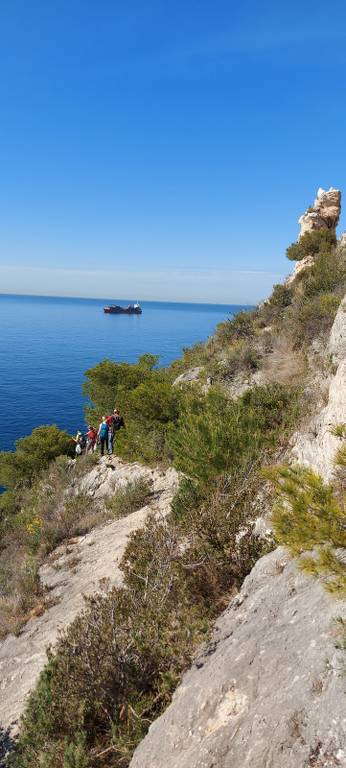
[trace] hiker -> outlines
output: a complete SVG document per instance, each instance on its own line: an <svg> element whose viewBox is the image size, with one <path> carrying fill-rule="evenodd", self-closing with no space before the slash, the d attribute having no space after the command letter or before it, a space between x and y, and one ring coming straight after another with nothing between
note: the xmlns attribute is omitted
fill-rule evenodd
<svg viewBox="0 0 346 768"><path fill-rule="evenodd" d="M113 427L114 433L120 430L121 428L125 428L125 423L123 417L122 417L117 409L114 409L113 414Z"/></svg>
<svg viewBox="0 0 346 768"><path fill-rule="evenodd" d="M108 455L112 455L113 451L113 447L114 427L113 422L114 418L112 413L111 415L107 416L106 415L106 420L108 427L107 445Z"/></svg>
<svg viewBox="0 0 346 768"><path fill-rule="evenodd" d="M90 453L96 450L97 442L97 438L98 434L96 429L90 425L88 425L87 439L86 452L86 453Z"/></svg>
<svg viewBox="0 0 346 768"><path fill-rule="evenodd" d="M103 416L102 419L101 423L100 423L97 435L98 439L99 439L100 445L101 456L103 456L104 454L105 445L107 447L109 428L105 416Z"/></svg>
<svg viewBox="0 0 346 768"><path fill-rule="evenodd" d="M77 431L76 437L72 438L76 444L75 451L76 456L81 455L85 449L86 447L86 441L85 437L81 431Z"/></svg>
<svg viewBox="0 0 346 768"><path fill-rule="evenodd" d="M121 427L125 427L124 419L115 408L112 415L105 417L109 428L108 437L108 453L110 456L113 452L113 445L116 433Z"/></svg>

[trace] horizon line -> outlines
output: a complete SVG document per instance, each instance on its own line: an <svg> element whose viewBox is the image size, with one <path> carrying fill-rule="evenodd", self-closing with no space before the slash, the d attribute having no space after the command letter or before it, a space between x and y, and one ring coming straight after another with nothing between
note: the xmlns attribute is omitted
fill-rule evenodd
<svg viewBox="0 0 346 768"><path fill-rule="evenodd" d="M110 299L110 297L97 297L87 296L65 295L58 294L24 293L17 293L0 291L0 296L18 297L37 298L74 299L90 301L131 301L130 299L124 298ZM229 306L238 307L253 307L257 305L245 302L240 304L229 302L194 301L189 301L149 299L144 299L138 303L179 304L190 304L212 306L221 306L225 307Z"/></svg>

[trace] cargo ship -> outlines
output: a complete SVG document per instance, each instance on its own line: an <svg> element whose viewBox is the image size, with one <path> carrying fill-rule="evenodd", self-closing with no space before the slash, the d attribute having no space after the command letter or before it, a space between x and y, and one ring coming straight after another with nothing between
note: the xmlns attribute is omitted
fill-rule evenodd
<svg viewBox="0 0 346 768"><path fill-rule="evenodd" d="M111 314L131 314L131 315L135 314L137 315L142 313L142 309L139 303L131 304L126 307L122 307L118 305L112 305L104 307L104 313Z"/></svg>

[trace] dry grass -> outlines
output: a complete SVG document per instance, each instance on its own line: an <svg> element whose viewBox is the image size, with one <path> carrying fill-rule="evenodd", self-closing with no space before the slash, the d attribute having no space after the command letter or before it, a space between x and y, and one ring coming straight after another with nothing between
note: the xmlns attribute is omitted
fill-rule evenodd
<svg viewBox="0 0 346 768"><path fill-rule="evenodd" d="M61 457L51 464L44 478L23 494L20 511L3 530L0 555L0 639L11 633L17 634L23 625L31 617L45 610L49 601L49 595L45 593L40 583L39 572L40 566L47 556L62 542L76 535L83 535L97 525L109 519L110 515L104 504L98 503L86 494L78 492L78 482L90 469L95 462L95 457L83 457L77 462ZM76 566L71 562L71 568Z"/></svg>
<svg viewBox="0 0 346 768"><path fill-rule="evenodd" d="M139 479L128 484L123 489L119 489L112 498L107 501L106 506L107 510L113 517L117 518L124 517L144 507L151 499L153 495L152 486L152 482L140 477Z"/></svg>
<svg viewBox="0 0 346 768"><path fill-rule="evenodd" d="M271 349L262 358L261 370L265 378L265 383L270 384L275 382L284 385L291 385L295 386L300 383L306 374L307 368L307 364L306 357L302 351L294 349L292 341L285 334L280 334L271 336Z"/></svg>

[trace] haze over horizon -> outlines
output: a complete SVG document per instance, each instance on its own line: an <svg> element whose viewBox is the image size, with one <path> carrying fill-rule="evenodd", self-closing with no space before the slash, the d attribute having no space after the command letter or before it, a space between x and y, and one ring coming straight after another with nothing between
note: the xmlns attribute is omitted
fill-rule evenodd
<svg viewBox="0 0 346 768"><path fill-rule="evenodd" d="M239 7L224 0L168 4L160 0L123 4L101 0L99 4L61 1L56 9L39 0L27 8L18 0L0 10L0 92L3 111L0 128L1 183L0 188L0 293L128 298L254 305L268 295L272 286L290 272L292 265L285 257L286 246L298 237L297 218L313 200L319 186L343 188L345 173L344 143L346 111L343 97L346 66L345 39L346 8L340 0L332 0L327 11L323 2L289 4L246 0Z"/></svg>

